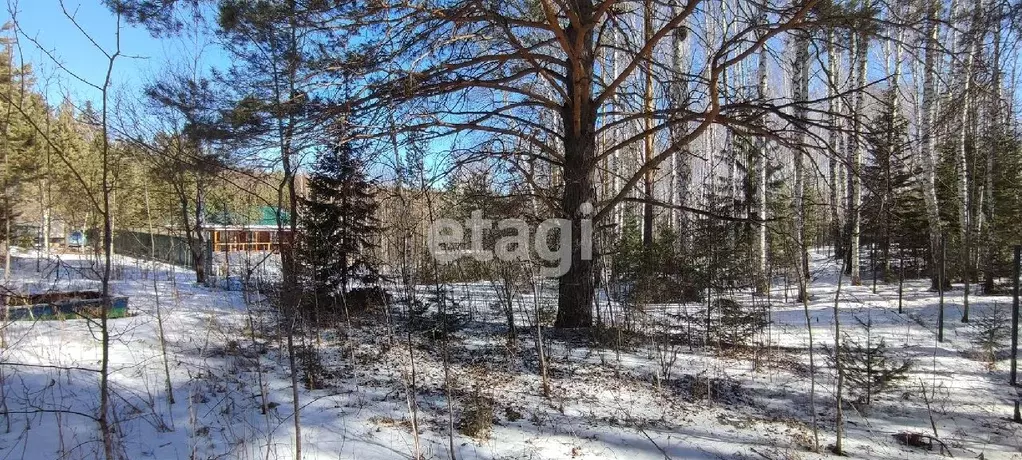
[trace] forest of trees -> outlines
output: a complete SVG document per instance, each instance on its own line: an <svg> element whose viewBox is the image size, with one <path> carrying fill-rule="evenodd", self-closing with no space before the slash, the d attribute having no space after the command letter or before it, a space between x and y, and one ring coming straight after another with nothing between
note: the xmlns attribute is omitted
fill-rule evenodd
<svg viewBox="0 0 1022 460"><path fill-rule="evenodd" d="M103 179L97 158L106 150L112 228L144 228L147 208L131 197L148 193L156 226L174 226L201 247L203 219L233 199L274 205L284 217L280 224L297 231L303 209L296 181L320 154L357 137L365 146L365 171L390 193L415 194L417 188L459 190L460 170L488 174L488 193L529 201L520 211L531 218L561 217L572 220L572 262L559 284L558 327L591 326L593 298L600 281L625 275L597 273L597 267L616 268L618 248L636 231L642 250L673 254L666 277L693 290L719 285L714 278L762 290L771 272L791 268L804 273L808 248L830 245L856 283L876 272L888 282L901 261L937 281L935 267L944 247L950 279L970 280L991 293L1008 270L1010 244L1019 240L1020 174L1013 66L1018 5L997 1L880 4L872 1L601 3L440 4L424 9L413 4L306 2L157 2L109 0L111 10L163 37L209 27L233 60L229 68L200 69L186 62L145 86L144 94L109 97L109 116L90 104L44 102L45 86L20 59L16 26L8 25L5 49L6 181L8 216L32 203L43 217L56 212L78 229L101 228ZM581 258L581 219L595 220L597 258ZM283 251L284 278L297 276L296 255ZM88 190L53 201L52 190ZM593 206L591 217L580 214L583 202ZM334 132L342 121L353 128Z"/></svg>
<svg viewBox="0 0 1022 460"><path fill-rule="evenodd" d="M280 277L274 297L285 328L290 363L305 359L293 342L307 327L395 297L415 313L415 286L428 286L428 297L443 304L448 283L531 279L540 259L438 262L425 247L430 224L442 219L465 219L479 209L489 219L516 218L533 225L551 217L569 220L570 265L557 281L556 329L602 327L611 313L600 296L631 305L700 301L726 312L723 293L746 291L765 296L778 278L796 283L798 300L808 299L810 251L827 251L845 270L852 284L897 282L898 278L928 278L934 291L964 282L962 322L969 322L969 296L1006 292L1012 270L1012 247L1022 241L1022 143L1017 60L1022 28L1022 3L1006 0L920 0L892 2L873 0L404 0L104 0L105 8L118 18L117 29L139 27L160 38L208 36L227 56L221 67L205 68L196 56L183 56L134 94L117 90L120 49L100 48L108 59L106 81L84 81L70 69L49 65L103 94L100 99L54 98L54 89L23 56L36 40L19 27L15 10L2 32L0 103L5 248L31 246L36 236L15 230L29 225L48 235L51 218L91 234L96 253L106 254L108 281L114 233L124 229L162 229L189 241L198 283L208 283L206 228L215 216L259 208L274 209L277 228L294 236L279 247ZM514 306L507 302L508 327L515 330Z"/></svg>

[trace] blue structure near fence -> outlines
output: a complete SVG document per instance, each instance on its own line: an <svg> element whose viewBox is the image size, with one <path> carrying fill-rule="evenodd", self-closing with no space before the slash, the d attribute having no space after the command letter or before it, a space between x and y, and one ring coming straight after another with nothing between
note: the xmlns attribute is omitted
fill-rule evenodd
<svg viewBox="0 0 1022 460"><path fill-rule="evenodd" d="M0 315L6 320L26 320L73 319L83 317L97 318L101 315L104 301L100 292L90 291L79 291L75 292L59 292L29 295L9 295L4 297L5 306ZM119 318L128 315L128 296L110 296L107 311L107 318Z"/></svg>
<svg viewBox="0 0 1022 460"><path fill-rule="evenodd" d="M85 233L77 230L70 233L67 240L67 246L70 248L81 248L85 246L87 242Z"/></svg>

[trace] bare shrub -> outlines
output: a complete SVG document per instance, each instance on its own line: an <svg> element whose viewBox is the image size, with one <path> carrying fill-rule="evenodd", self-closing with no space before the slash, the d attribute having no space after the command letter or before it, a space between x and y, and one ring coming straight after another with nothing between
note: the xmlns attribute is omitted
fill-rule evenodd
<svg viewBox="0 0 1022 460"><path fill-rule="evenodd" d="M494 403L493 399L483 395L476 389L462 404L462 410L461 417L457 425L459 432L467 436L477 439L484 439L488 438L494 422Z"/></svg>

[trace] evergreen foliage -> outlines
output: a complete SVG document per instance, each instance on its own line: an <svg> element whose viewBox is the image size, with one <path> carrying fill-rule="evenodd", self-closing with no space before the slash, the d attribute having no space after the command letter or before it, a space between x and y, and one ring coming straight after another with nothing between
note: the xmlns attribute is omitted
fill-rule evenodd
<svg viewBox="0 0 1022 460"><path fill-rule="evenodd" d="M619 288L622 300L635 304L688 301L699 301L702 297L701 282L703 275L691 261L686 261L678 243L680 236L670 228L662 227L656 232L652 245L644 247L636 216L629 216L616 244L612 249L611 268L614 285Z"/></svg>
<svg viewBox="0 0 1022 460"><path fill-rule="evenodd" d="M375 215L377 205L373 193L373 185L367 174L352 141L345 141L318 155L308 182L308 197L302 200L300 255L307 270L308 282L318 298L334 300L349 291L355 283L368 284L376 282L380 276L371 252L377 245L376 238L379 231L379 224Z"/></svg>
<svg viewBox="0 0 1022 460"><path fill-rule="evenodd" d="M865 342L844 334L836 354L832 348L826 347L828 363L836 369L839 360L841 368L849 393L856 398L856 402L867 405L871 404L876 395L886 392L896 387L899 382L906 379L913 363L909 360L897 360L890 357L890 351L883 336L873 338L871 317L865 321L855 317L865 332Z"/></svg>
<svg viewBox="0 0 1022 460"><path fill-rule="evenodd" d="M923 198L915 181L919 178L918 166L913 165L908 137L908 121L900 114L895 112L893 105L885 103L880 111L869 124L865 135L868 153L872 160L863 167L864 195L862 213L863 227L861 244L875 244L877 248L877 265L885 279L890 280L892 263L900 259L901 251L928 251L928 232ZM881 100L890 101L889 97L884 96Z"/></svg>
<svg viewBox="0 0 1022 460"><path fill-rule="evenodd" d="M993 232L989 236L990 243L987 249L993 252L993 265L988 276L994 279L1003 278L1006 283L1012 274L1013 255L1012 246L1022 242L1022 226L1019 221L1019 216L1022 216L1022 136L1017 132L998 129L994 129L986 134L988 138L987 143L994 153L994 199ZM984 231L989 231L989 224Z"/></svg>
<svg viewBox="0 0 1022 460"><path fill-rule="evenodd" d="M711 303L710 313L710 319L706 322L709 326L709 341L729 346L749 345L756 334L763 330L770 323L766 306L760 305L745 305L731 299L721 298Z"/></svg>
<svg viewBox="0 0 1022 460"><path fill-rule="evenodd" d="M973 345L977 347L982 354L982 358L988 363L989 369L993 370L998 359L998 352L1004 348L1011 335L1011 326L1009 310L996 303L991 308L983 311L975 321L970 324L973 334L971 341Z"/></svg>

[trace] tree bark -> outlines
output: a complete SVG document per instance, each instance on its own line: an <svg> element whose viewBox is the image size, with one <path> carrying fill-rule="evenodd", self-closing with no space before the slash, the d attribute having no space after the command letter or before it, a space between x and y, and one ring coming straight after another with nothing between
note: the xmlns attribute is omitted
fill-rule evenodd
<svg viewBox="0 0 1022 460"><path fill-rule="evenodd" d="M594 140L590 139L589 145L579 144L577 148L565 148L565 190L562 200L562 211L571 223L571 264L567 272L559 278L558 310L555 327L562 328L589 327L592 323L592 308L595 290L594 260L582 258L582 238L591 238L591 235L582 235L583 230L581 209L584 203L592 203L594 196L594 186L591 176L591 166L586 166L593 161Z"/></svg>
<svg viewBox="0 0 1022 460"><path fill-rule="evenodd" d="M207 283L206 262L206 247L203 220L205 192L201 176L196 180L196 197L194 223L193 237L190 242L193 259L194 268L196 275L196 283L203 284Z"/></svg>
<svg viewBox="0 0 1022 460"><path fill-rule="evenodd" d="M643 187L645 202L643 206L643 247L647 249L652 248L654 237L654 210L653 206L654 194L654 176L655 168L651 168L645 173ZM653 128L653 119L654 103L653 99L652 48L645 56L646 62L644 76L645 84L644 101L644 130L648 132ZM651 41L653 33L653 5L652 0L644 0L644 41ZM644 163L652 162L654 155L654 137L651 133L644 138Z"/></svg>
<svg viewBox="0 0 1022 460"><path fill-rule="evenodd" d="M830 115L831 128L828 132L828 139L829 147L834 150L829 156L829 167L828 176L829 188L830 232L831 243L834 249L834 255L838 256L841 252L841 229L839 199L839 183L837 172L839 165L837 154L839 134L836 126L840 121L838 110L839 104L836 99L837 89L838 72L837 57L835 50L835 32L832 28L827 34L826 50L828 66L827 71L827 86L828 108Z"/></svg>
<svg viewBox="0 0 1022 460"><path fill-rule="evenodd" d="M869 43L868 37L864 32L856 35L855 58L856 67L854 71L856 80L855 85L859 89L856 93L853 120L854 125L853 134L854 140L853 153L850 163L850 201L849 206L850 228L850 255L851 285L861 285L861 258L860 251L862 186L861 171L862 159L866 149L863 131L862 113L864 108L864 91L860 89L865 86L867 60ZM864 7L868 9L871 3L867 0Z"/></svg>
<svg viewBox="0 0 1022 460"><path fill-rule="evenodd" d="M765 220L767 213L766 193L767 183L767 153L768 143L765 138L760 138L758 151L753 155L752 173L754 174L755 185L754 202L752 207L755 214L755 233L753 237L753 249L755 260L755 289L757 294L766 294L769 290L769 280L767 276L767 228ZM765 46L760 52L757 73L757 95L760 100L767 100L767 62L769 55ZM760 22L767 23L767 14L765 10L761 12Z"/></svg>
<svg viewBox="0 0 1022 460"><path fill-rule="evenodd" d="M555 326L561 328L590 327L592 323L592 308L595 290L595 279L594 260L584 260L582 250L582 238L591 238L591 235L582 235L582 205L593 202L595 191L592 175L592 171L595 160L595 132L590 129L582 129L574 136L569 134L566 138L565 147L564 192L561 203L563 216L571 221L571 264L567 272L559 280L558 311ZM593 125L583 124L583 128Z"/></svg>
<svg viewBox="0 0 1022 460"><path fill-rule="evenodd" d="M968 116L970 111L972 75L977 44L976 38L980 28L980 12L984 7L984 2L980 0L977 12L973 17L969 32L965 39L966 56L965 70L962 75L962 101L958 118L958 125L959 133L956 148L957 189L959 206L959 234L961 247L960 258L962 279L964 284L963 299L963 311L962 322L969 322L969 294L972 270L971 253L972 204L970 198L966 145Z"/></svg>
<svg viewBox="0 0 1022 460"><path fill-rule="evenodd" d="M103 231L102 235L103 255L103 267L101 279L101 296L103 300L100 313L101 360L100 377L100 402L98 422L102 436L105 458L109 460L116 458L115 433L109 417L112 407L109 383L110 365L110 333L108 325L110 302L110 283L112 268L113 240L113 217L111 203L111 197L113 188L110 178L110 138L108 120L108 99L114 64L120 53L120 17L118 14L116 30L116 51L109 55L106 76L102 87L101 124L102 145L101 149L102 167L102 202Z"/></svg>
<svg viewBox="0 0 1022 460"><path fill-rule="evenodd" d="M797 127L796 136L796 145L792 153L794 160L794 179L793 190L795 219L795 248L798 252L796 260L799 271L807 281L799 284L799 300L807 300L808 264L807 244L805 236L805 221L804 198L805 187L804 154L805 135L803 129ZM805 105L808 98L808 70L809 64L808 37L804 32L796 31L793 40L795 53L793 57L792 84L795 120L804 120L806 115Z"/></svg>
<svg viewBox="0 0 1022 460"><path fill-rule="evenodd" d="M938 34L937 4L936 0L929 0L927 7L926 28L923 35L925 53L923 73L923 86L920 123L921 141L920 157L922 165L922 180L918 182L922 188L929 232L932 288L938 288L937 279L938 263L942 226L936 192L936 137L934 131L935 103L937 96L935 88L936 82L935 70L939 51L936 43Z"/></svg>
<svg viewBox="0 0 1022 460"><path fill-rule="evenodd" d="M1000 31L995 26L994 33L992 65L993 71L993 88L991 96L992 110L990 123L993 128L991 132L994 137L994 144L987 148L985 160L985 178L983 206L985 224L984 237L984 276L983 285L984 293L989 294L994 292L995 262L995 229L994 174L997 154L1001 146L1000 138L1002 134L1001 111L1001 65L1000 61L1001 47L1001 40ZM1001 16L1001 2L996 2L995 16L998 24Z"/></svg>
<svg viewBox="0 0 1022 460"><path fill-rule="evenodd" d="M591 257L583 257L583 237L592 239L592 235L583 235L584 204L593 205L595 196L593 173L596 162L596 135L597 109L591 95L595 54L592 29L580 29L570 26L564 29L570 42L582 44L575 49L580 65L568 67L566 88L568 93L561 111L561 120L564 131L564 162L563 173L564 189L561 201L561 215L571 221L571 264L566 273L559 278L558 311L555 326L559 328L588 327L592 325L592 309L595 292L595 264ZM587 2L581 2L578 13L585 18L591 17L593 6Z"/></svg>

